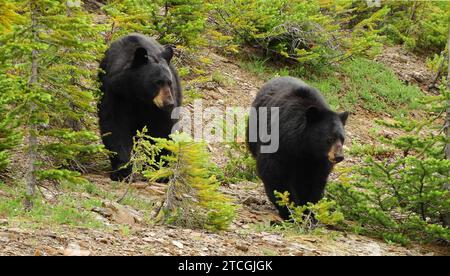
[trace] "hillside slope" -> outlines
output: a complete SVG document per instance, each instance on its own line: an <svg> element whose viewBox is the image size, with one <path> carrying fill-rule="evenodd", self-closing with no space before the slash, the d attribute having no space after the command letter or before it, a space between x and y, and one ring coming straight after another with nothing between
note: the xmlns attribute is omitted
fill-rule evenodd
<svg viewBox="0 0 450 276"><path fill-rule="evenodd" d="M122 196L127 187L113 184L105 174L92 174L85 176L95 185L82 188L66 187L62 189L51 186L41 189L43 200L55 204L62 201L76 203L80 211L90 213L91 217L84 226L69 226L64 223L46 224L36 214L35 221L18 216L13 219L0 219L0 255L200 255L292 255L296 256L309 255L435 255L450 254L448 248L415 244L405 247L388 244L381 240L333 230L322 230L321 233L299 235L294 233L275 231L270 222L278 220L276 213L266 197L261 183L245 182L223 186L222 191L231 196L239 206L238 215L229 231L214 233L203 231L151 225L148 222L151 206L164 194L164 185L157 184L151 185L142 182L134 183L122 204L111 203ZM220 72L227 81L212 81L198 84L204 107L215 106L222 108L229 106L248 107L264 81L263 77L245 70L237 62L214 53L210 53L209 72ZM373 128L374 114L369 112L362 111L351 115L347 126L348 146L354 141L365 142L374 142L367 130ZM212 144L210 148L215 162L223 166L227 161L225 146ZM0 187L0 199L12 197L11 190ZM348 166L361 160L350 157L342 166Z"/></svg>

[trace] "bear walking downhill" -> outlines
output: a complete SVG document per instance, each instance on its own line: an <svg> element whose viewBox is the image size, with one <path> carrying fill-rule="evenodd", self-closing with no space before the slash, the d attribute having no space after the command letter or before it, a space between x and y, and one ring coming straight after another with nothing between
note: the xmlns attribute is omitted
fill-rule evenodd
<svg viewBox="0 0 450 276"><path fill-rule="evenodd" d="M99 75L103 94L99 104L98 114L103 143L108 150L112 152L111 161L112 169L111 180L124 180L131 172L131 167L123 167L129 162L133 144L133 139L137 131L147 127L149 135L153 137L168 138L176 121L170 116L175 107L181 106L182 98L180 81L177 72L170 62L174 54L172 47L168 46L164 47L153 39L139 34L131 34L112 43L100 65L102 71Z"/></svg>
<svg viewBox="0 0 450 276"><path fill-rule="evenodd" d="M250 113L249 122L256 123L256 127L248 127L248 131L257 131L257 133L248 133L247 137L257 137L256 141L248 141L249 149L257 161L257 167L258 173L264 184L268 197L277 207L282 218L289 219L290 215L287 209L276 204L275 191L282 192L289 191L292 200L297 206L305 205L309 202L317 203L323 196L328 177L335 164L344 160L343 145L345 138L344 126L348 117L348 112L338 113L332 111L320 92L297 79L290 77L283 77L272 80L263 86L257 95L252 105L258 111ZM268 115L267 124L270 132L279 131L279 146L277 151L272 153L265 153L261 151L261 147L267 144L261 137L258 128L261 119L266 119L266 115L260 118L261 108L279 108L279 129L270 129L270 110Z"/></svg>

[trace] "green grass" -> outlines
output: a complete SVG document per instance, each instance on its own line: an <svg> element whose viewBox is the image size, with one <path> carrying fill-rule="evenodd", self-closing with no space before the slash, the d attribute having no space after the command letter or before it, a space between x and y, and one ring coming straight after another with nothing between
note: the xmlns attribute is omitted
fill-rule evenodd
<svg viewBox="0 0 450 276"><path fill-rule="evenodd" d="M397 115L404 114L409 110L418 107L415 103L417 99L423 96L419 88L412 85L406 85L400 80L396 76L391 70L382 64L362 58L357 58L345 62L339 66L326 68L322 68L316 72L305 72L305 68L301 67L293 68L276 68L270 65L267 60L253 59L245 61L241 61L240 66L244 69L257 75L263 79L268 80L274 77L288 75L301 78L309 84L321 91L333 109L342 109L353 111L360 107L372 112L381 113L386 112L392 115Z"/></svg>
<svg viewBox="0 0 450 276"><path fill-rule="evenodd" d="M57 226L61 225L101 229L105 227L102 222L96 219L94 213L90 211L92 208L101 206L101 200L92 198L82 199L74 197L69 193L59 196L57 203L47 202L39 193L33 201L34 205L31 211L25 211L23 206L24 194L23 185L7 185L0 183L0 190L6 192L10 197L0 199L0 218L7 218L10 224L31 228L37 228L47 226Z"/></svg>
<svg viewBox="0 0 450 276"><path fill-rule="evenodd" d="M233 85L236 83L235 80L223 74L222 72L218 71L214 71L211 76L211 80L222 86L226 86L225 87Z"/></svg>
<svg viewBox="0 0 450 276"><path fill-rule="evenodd" d="M273 74L273 69L269 68L267 63L267 59L263 59L253 58L252 59L239 62L239 66L243 69L256 75L257 75L263 79L267 79L266 80L270 79L270 76L272 72Z"/></svg>
<svg viewBox="0 0 450 276"><path fill-rule="evenodd" d="M363 58L357 58L342 64L336 73L330 73L326 78L311 78L308 82L322 92L333 108L337 108L353 111L357 108L361 107L369 111L379 113L386 112L393 115L403 114L408 109L412 109L416 108L415 101L423 95L418 87L405 84L396 77L394 73L383 65Z"/></svg>
<svg viewBox="0 0 450 276"><path fill-rule="evenodd" d="M357 142L354 142L349 149L348 152L351 156L363 157L367 156L380 157L389 155L393 155L396 151L394 149L383 145L378 145L376 146L372 144L361 144Z"/></svg>

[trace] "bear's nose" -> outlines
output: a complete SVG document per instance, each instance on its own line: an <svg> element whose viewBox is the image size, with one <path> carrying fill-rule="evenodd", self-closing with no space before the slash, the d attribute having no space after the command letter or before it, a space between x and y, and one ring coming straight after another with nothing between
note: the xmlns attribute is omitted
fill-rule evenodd
<svg viewBox="0 0 450 276"><path fill-rule="evenodd" d="M166 103L164 107L164 110L169 111L173 110L175 106L173 102L168 102L170 103Z"/></svg>
<svg viewBox="0 0 450 276"><path fill-rule="evenodd" d="M337 163L339 163L343 161L344 160L344 156L337 156L334 158L334 162Z"/></svg>

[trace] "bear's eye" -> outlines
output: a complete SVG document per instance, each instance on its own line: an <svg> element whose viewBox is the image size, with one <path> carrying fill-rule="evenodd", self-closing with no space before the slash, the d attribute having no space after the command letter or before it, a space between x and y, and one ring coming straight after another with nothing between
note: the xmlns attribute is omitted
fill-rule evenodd
<svg viewBox="0 0 450 276"><path fill-rule="evenodd" d="M333 144L335 139L331 138L328 138L327 140L327 144L331 145L332 144Z"/></svg>
<svg viewBox="0 0 450 276"><path fill-rule="evenodd" d="M161 80L155 82L156 84L157 85L161 87L165 85L165 82Z"/></svg>

